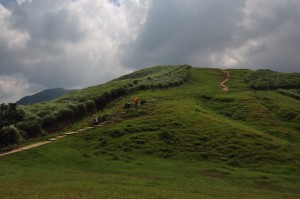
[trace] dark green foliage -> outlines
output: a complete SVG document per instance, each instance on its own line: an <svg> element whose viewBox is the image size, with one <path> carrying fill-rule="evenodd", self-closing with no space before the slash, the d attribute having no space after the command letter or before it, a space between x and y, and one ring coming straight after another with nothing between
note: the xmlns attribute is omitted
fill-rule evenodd
<svg viewBox="0 0 300 199"><path fill-rule="evenodd" d="M77 105L76 114L75 112L76 117L80 117L79 118L84 116L87 112L87 109L85 103L80 103Z"/></svg>
<svg viewBox="0 0 300 199"><path fill-rule="evenodd" d="M258 71L251 72L246 75L245 82L247 82L250 87L250 88L258 90L265 90L272 89L270 90L282 88L287 89L300 88L300 73L282 73L276 72L269 70L256 70Z"/></svg>
<svg viewBox="0 0 300 199"><path fill-rule="evenodd" d="M19 132L15 127L11 126L6 130L6 131L1 134L0 135L0 146L2 147L6 147L10 145L19 143L23 139Z"/></svg>
<svg viewBox="0 0 300 199"><path fill-rule="evenodd" d="M295 99L300 100L300 93L296 93L298 92L295 90L291 90L279 89L277 92L281 94Z"/></svg>
<svg viewBox="0 0 300 199"><path fill-rule="evenodd" d="M159 134L160 139L169 144L173 142L175 137L173 132L170 132L172 131L166 129L162 129Z"/></svg>
<svg viewBox="0 0 300 199"><path fill-rule="evenodd" d="M46 115L43 119L43 128L47 128L56 129L58 127L58 123L57 116L54 114L48 114L50 115Z"/></svg>
<svg viewBox="0 0 300 199"><path fill-rule="evenodd" d="M74 116L74 111L71 109L67 108L63 108L56 112L57 121L60 123L66 122L70 122Z"/></svg>
<svg viewBox="0 0 300 199"><path fill-rule="evenodd" d="M118 128L114 128L112 129L108 132L110 136L114 138L123 136L125 134L123 130Z"/></svg>
<svg viewBox="0 0 300 199"><path fill-rule="evenodd" d="M281 109L281 110L277 112L277 114L282 120L287 121L292 121L296 120L297 117L300 116L300 113L297 112L292 110Z"/></svg>
<svg viewBox="0 0 300 199"><path fill-rule="evenodd" d="M85 102L86 109L88 113L92 113L96 111L96 107L95 102L94 100L89 100Z"/></svg>
<svg viewBox="0 0 300 199"><path fill-rule="evenodd" d="M24 117L24 111L21 110L16 107L18 106L14 103L12 103L6 104L2 103L0 106L0 134L1 134L7 130L11 125L16 123L17 122L21 121Z"/></svg>
<svg viewBox="0 0 300 199"><path fill-rule="evenodd" d="M19 129L24 132L23 133L25 138L37 137L41 135L42 133L41 123L39 121L35 120L28 120L17 124L18 129Z"/></svg>

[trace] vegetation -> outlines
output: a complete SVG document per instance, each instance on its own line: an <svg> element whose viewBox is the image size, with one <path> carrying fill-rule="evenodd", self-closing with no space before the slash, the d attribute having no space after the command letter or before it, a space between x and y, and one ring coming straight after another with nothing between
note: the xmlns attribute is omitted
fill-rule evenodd
<svg viewBox="0 0 300 199"><path fill-rule="evenodd" d="M300 89L300 73L282 73L276 72L269 70L259 70L247 73L246 77L246 81L252 89L261 90L280 89L278 88L289 89Z"/></svg>
<svg viewBox="0 0 300 199"><path fill-rule="evenodd" d="M181 66L158 66L147 69L144 69L119 78L102 85L94 86L84 89L75 91L54 100L48 102L38 103L27 106L20 106L26 115L25 120L15 126L22 134L25 139L41 136L46 132L52 132L65 127L89 114L93 113L97 110L104 108L106 104L115 99L140 90L155 89L164 89L180 85L184 82L188 80L190 66L185 65Z"/></svg>
<svg viewBox="0 0 300 199"><path fill-rule="evenodd" d="M163 89L138 90L107 102L103 109L87 115L61 132L74 131L90 126L92 118L99 116L108 122L102 126L87 130L81 133L66 137L44 146L1 158L0 165L0 194L6 198L226 198L299 198L300 194L300 158L300 102L293 97L279 93L278 90L252 90L244 80L244 75L251 72L247 70L230 70L229 92L222 93L219 84L222 79L218 69L191 68L189 80L178 87ZM146 100L146 104L128 112L123 111L124 102L135 97ZM75 115L77 111L85 112L91 106L82 101L80 110L76 109L77 105L70 104ZM131 77L125 76L115 81L125 81L145 75L144 71L139 75L135 73ZM49 115L41 111L36 108L37 116Z"/></svg>
<svg viewBox="0 0 300 199"><path fill-rule="evenodd" d="M12 103L6 104L2 103L0 106L0 147L6 146L11 144L18 143L20 135L19 134L15 127L10 126L22 120L24 116L24 112L23 111L18 109L16 104Z"/></svg>

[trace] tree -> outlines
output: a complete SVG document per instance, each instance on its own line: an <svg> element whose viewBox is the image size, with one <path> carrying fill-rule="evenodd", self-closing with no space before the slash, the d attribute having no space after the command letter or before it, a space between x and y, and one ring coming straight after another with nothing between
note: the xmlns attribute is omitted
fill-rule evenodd
<svg viewBox="0 0 300 199"><path fill-rule="evenodd" d="M22 110L17 109L17 105L14 103L7 103L9 104L2 103L0 106L0 134L3 134L11 125L16 123L16 122L20 121L24 118L25 114Z"/></svg>

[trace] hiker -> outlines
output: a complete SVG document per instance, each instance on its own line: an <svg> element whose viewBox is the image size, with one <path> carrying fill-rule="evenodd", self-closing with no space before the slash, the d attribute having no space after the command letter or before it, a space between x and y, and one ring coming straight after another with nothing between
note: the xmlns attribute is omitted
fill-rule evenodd
<svg viewBox="0 0 300 199"><path fill-rule="evenodd" d="M100 124L99 123L99 118L97 117L93 119L94 125Z"/></svg>
<svg viewBox="0 0 300 199"><path fill-rule="evenodd" d="M130 109L131 105L129 100L125 103L124 107L126 110L126 112L130 112Z"/></svg>
<svg viewBox="0 0 300 199"><path fill-rule="evenodd" d="M138 98L135 98L134 100L134 104L135 108L138 108L139 102Z"/></svg>

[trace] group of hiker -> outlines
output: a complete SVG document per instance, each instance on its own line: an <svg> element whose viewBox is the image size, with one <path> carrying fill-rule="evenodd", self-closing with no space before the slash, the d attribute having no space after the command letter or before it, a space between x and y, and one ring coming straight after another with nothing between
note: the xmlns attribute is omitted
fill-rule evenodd
<svg viewBox="0 0 300 199"><path fill-rule="evenodd" d="M134 98L133 104L135 109L137 109L140 104L143 105L145 104L145 100L141 100L141 101L140 103L138 98ZM129 100L125 103L124 108L126 111L126 112L130 112L131 107L132 103L131 104L130 100Z"/></svg>
<svg viewBox="0 0 300 199"><path fill-rule="evenodd" d="M137 98L134 98L133 103L129 100L128 99L124 106L124 110L125 108L126 112L130 112L131 111L131 107L134 106L135 109L138 109L139 105L144 105L146 102L143 98L140 102L139 98L135 97ZM93 119L93 124L96 125L100 123L101 122L99 117L97 117Z"/></svg>

